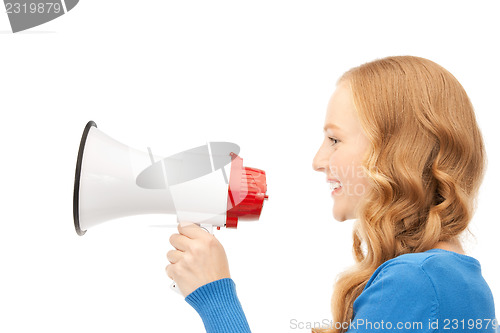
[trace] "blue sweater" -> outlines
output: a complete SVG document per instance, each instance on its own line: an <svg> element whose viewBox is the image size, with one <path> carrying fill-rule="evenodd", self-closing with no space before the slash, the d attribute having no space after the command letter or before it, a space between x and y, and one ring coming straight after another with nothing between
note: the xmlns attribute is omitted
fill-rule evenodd
<svg viewBox="0 0 500 333"><path fill-rule="evenodd" d="M413 333L417 332L452 333L500 332L495 315L493 296L487 283L482 277L480 263L472 257L440 249L433 249L422 253L405 254L387 261L378 267L353 305L354 318L348 323L344 323L344 327L349 327L348 333L398 332ZM186 297L186 301L198 312L204 323L207 333L249 333L250 329L235 290L235 285L232 279L221 279L202 286Z"/></svg>
<svg viewBox="0 0 500 333"><path fill-rule="evenodd" d="M251 332L244 313L236 293L235 284L233 280L229 278L217 280L200 287L187 296L185 299L198 313L202 319L207 333L246 333Z"/></svg>

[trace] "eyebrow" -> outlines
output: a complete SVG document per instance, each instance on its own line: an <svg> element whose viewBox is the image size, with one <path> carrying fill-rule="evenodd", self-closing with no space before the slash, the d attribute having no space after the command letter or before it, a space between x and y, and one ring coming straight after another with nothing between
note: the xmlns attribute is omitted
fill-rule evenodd
<svg viewBox="0 0 500 333"><path fill-rule="evenodd" d="M327 123L329 124L326 124L323 130L324 131L325 131L329 128L333 128L336 129L341 130L340 127L335 124L331 123Z"/></svg>

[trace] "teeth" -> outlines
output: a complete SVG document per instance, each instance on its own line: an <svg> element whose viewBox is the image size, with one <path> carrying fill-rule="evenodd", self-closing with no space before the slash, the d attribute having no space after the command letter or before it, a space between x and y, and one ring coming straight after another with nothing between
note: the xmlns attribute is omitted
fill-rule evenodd
<svg viewBox="0 0 500 333"><path fill-rule="evenodd" d="M342 186L343 185L339 182L330 182L330 188L332 191Z"/></svg>

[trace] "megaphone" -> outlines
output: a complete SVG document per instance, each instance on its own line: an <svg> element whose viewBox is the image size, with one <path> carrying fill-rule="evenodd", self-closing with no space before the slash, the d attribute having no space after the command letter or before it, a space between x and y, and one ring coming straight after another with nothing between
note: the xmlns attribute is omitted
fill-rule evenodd
<svg viewBox="0 0 500 333"><path fill-rule="evenodd" d="M150 149L146 152L134 149L115 140L98 129L95 122L89 121L84 129L79 148L75 174L73 202L73 213L75 230L81 237L89 229L104 222L127 216L143 214L176 214L178 222L185 221L196 223L210 231L212 227L236 228L239 220L250 221L259 219L265 201L268 197L265 171L243 166L243 161L238 155L240 146L229 142L212 142L163 158L153 155Z"/></svg>

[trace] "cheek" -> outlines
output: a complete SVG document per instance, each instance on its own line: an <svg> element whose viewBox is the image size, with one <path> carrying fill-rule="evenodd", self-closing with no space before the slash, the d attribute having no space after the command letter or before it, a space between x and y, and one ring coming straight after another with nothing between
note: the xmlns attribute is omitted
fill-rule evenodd
<svg viewBox="0 0 500 333"><path fill-rule="evenodd" d="M354 155L345 150L340 150L331 154L329 162L330 170L342 180L346 180L352 178L356 175L358 167L357 166L358 163Z"/></svg>
<svg viewBox="0 0 500 333"><path fill-rule="evenodd" d="M362 176L358 176L360 177L356 177L355 181L353 181L353 187L352 192L353 190L353 195L357 197L361 197L364 196L368 189L368 183L366 177Z"/></svg>
<svg viewBox="0 0 500 333"><path fill-rule="evenodd" d="M352 171L352 163L353 159L352 155L343 151L339 150L334 152L330 155L329 164L330 170L334 176L338 177L341 181L351 177Z"/></svg>
<svg viewBox="0 0 500 333"><path fill-rule="evenodd" d="M344 186L344 193L349 196L356 197L363 196L367 189L368 182L362 167L360 161L357 156L351 154L350 156L344 156L344 159L340 160L337 164L337 174L342 181Z"/></svg>
<svg viewBox="0 0 500 333"><path fill-rule="evenodd" d="M368 186L368 180L364 171L362 167L362 165L361 161L357 160L353 162L353 176L352 180L353 186L353 194L356 196L362 196L367 192Z"/></svg>

